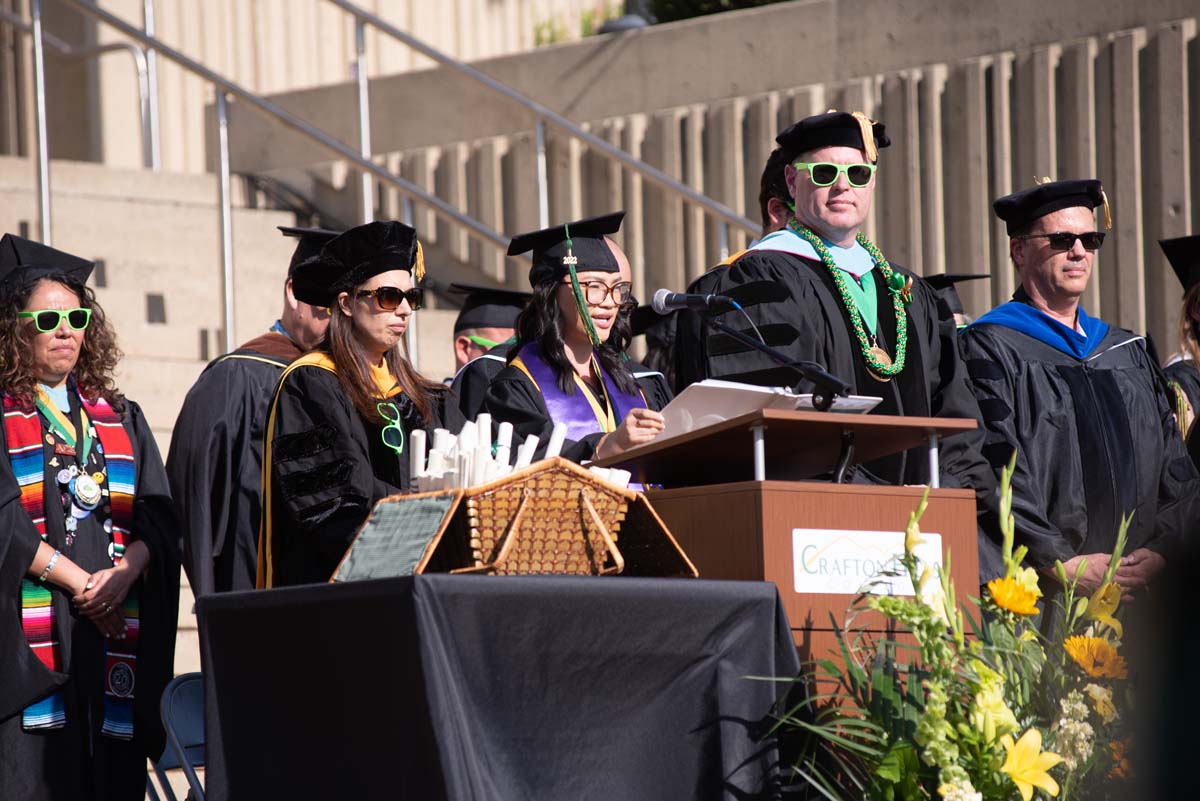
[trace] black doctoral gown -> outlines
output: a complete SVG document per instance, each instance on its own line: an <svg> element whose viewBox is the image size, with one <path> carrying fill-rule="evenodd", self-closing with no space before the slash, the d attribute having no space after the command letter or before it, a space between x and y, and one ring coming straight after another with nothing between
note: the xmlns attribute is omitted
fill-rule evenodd
<svg viewBox="0 0 1200 801"><path fill-rule="evenodd" d="M258 535L261 517L262 454L266 420L274 390L285 366L303 354L289 339L280 333L268 333L209 363L186 396L173 430L167 464L173 495L182 520L183 565L196 598L211 592L251 589L255 586Z"/></svg>
<svg viewBox="0 0 1200 801"><path fill-rule="evenodd" d="M1134 512L1125 553L1144 547L1166 554L1196 529L1200 478L1188 457L1174 420L1165 377L1147 351L1144 337L1112 327L1087 358L1079 359L1015 329L981 320L965 329L960 344L986 425L985 455L998 473L1017 448L1017 467L1012 484L1017 543L1029 546L1027 562L1040 570L1080 554L1112 552L1123 514Z"/></svg>
<svg viewBox="0 0 1200 801"><path fill-rule="evenodd" d="M445 428L457 435L464 421L449 390L435 392L431 420L423 420L409 399L401 393L388 399L399 408L406 449L399 456L382 442L382 425L362 418L343 391L334 372L310 364L292 367L281 380L268 429L273 441L268 456L271 472L271 493L266 511L273 572L272 587L328 581L372 508L382 498L409 490L408 444L412 430L424 429L431 440L435 428Z"/></svg>
<svg viewBox="0 0 1200 801"><path fill-rule="evenodd" d="M4 428L0 424L0 799L28 801L131 801L145 797L146 758L158 759L165 743L159 715L159 699L173 672L179 586L178 525L158 447L138 405L128 401L123 423L134 449L136 481L130 541L144 541L152 557L146 572L130 590L140 592L139 631L134 698L134 737L129 742L102 735L105 664L104 638L89 619L73 614L70 594L49 583L65 673L52 673L32 653L21 627L21 580L31 563L40 539L32 521L20 504L18 486L7 452ZM94 515L80 521L73 544L66 545L65 515L55 479L65 457L58 456L59 466L49 464L55 456L53 445L44 445L47 542L88 572L113 567L107 549L111 539ZM66 726L49 732L28 733L22 730L22 709L56 689L62 693L66 712ZM79 425L78 400L72 393L72 419Z"/></svg>
<svg viewBox="0 0 1200 801"><path fill-rule="evenodd" d="M523 372L515 367L508 366L501 369L489 386L482 411L490 412L495 422L506 421L514 425L514 459L517 443L531 435L539 436L539 444L534 458L543 458L556 421L551 417L542 394ZM658 412L671 400L672 396L665 379L661 373L649 370L637 362L630 360L628 364L647 407ZM598 442L605 434L595 433L578 440L565 439L560 456L579 463L591 459ZM602 407L607 407L602 395L592 394Z"/></svg>

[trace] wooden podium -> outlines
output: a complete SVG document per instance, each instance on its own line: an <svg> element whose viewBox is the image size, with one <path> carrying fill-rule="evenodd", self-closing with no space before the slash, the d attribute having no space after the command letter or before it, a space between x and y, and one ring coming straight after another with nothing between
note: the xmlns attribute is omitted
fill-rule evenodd
<svg viewBox="0 0 1200 801"><path fill-rule="evenodd" d="M666 441L655 441L598 464L631 470L636 481L665 486L646 493L657 512L704 578L774 581L779 589L802 660L824 657L836 642L830 616L841 626L858 587L870 578L871 561L886 533L902 548L903 529L925 490L919 487L899 487L803 480L830 472L846 456L846 443L853 442L852 462L869 461L943 439L976 428L974 420L766 410L742 416ZM940 536L943 552L952 551L952 576L961 594L974 593L979 585L974 491L961 489L933 489L921 526L923 533ZM882 617L872 615L856 618L855 627L882 630ZM840 585L830 592L804 589L823 582ZM863 558L836 554L868 554ZM782 474L793 480L771 479Z"/></svg>

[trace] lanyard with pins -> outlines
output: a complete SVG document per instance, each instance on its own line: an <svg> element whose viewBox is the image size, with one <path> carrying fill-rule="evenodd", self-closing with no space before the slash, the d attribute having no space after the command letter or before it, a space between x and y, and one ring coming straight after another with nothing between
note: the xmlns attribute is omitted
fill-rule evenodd
<svg viewBox="0 0 1200 801"><path fill-rule="evenodd" d="M37 397L35 401L36 408L43 414L53 431L70 447L76 449L76 454L82 466L86 463L92 449L93 439L91 432L91 424L84 410L80 409L83 438L82 448L78 445L75 427L65 414L53 404L45 393L39 388Z"/></svg>
<svg viewBox="0 0 1200 801"><path fill-rule="evenodd" d="M578 260L573 254L573 244L569 231L569 225L563 225L566 236L567 253L563 258L563 264L567 267L571 280L571 284L577 308L593 348L599 347L601 343L597 334L590 316L578 278L576 267Z"/></svg>

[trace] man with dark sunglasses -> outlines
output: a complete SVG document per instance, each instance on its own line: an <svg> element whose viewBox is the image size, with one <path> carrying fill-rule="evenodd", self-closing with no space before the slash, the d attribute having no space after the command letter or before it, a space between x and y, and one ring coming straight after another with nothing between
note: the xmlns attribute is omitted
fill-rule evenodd
<svg viewBox="0 0 1200 801"><path fill-rule="evenodd" d="M1006 223L1011 257L1021 283L1011 301L995 308L963 331L961 347L986 428L985 455L998 474L1016 452L1016 471L1012 480L1018 544L1028 547L1027 563L1043 572L1045 593L1056 587L1055 562L1062 562L1069 577L1081 568L1080 583L1088 593L1099 588L1112 556L1123 517L1132 515L1127 544L1114 577L1126 599L1135 598L1164 566L1166 557L1197 522L1200 481L1176 427L1166 381L1143 337L1088 315L1079 303L1091 277L1095 253L1103 244L1104 232L1096 230L1094 208L1103 208L1105 228L1112 228L1109 207L1100 180L1049 181L994 201L995 214Z"/></svg>
<svg viewBox="0 0 1200 801"><path fill-rule="evenodd" d="M262 451L267 407L284 368L320 342L328 325L329 310L298 301L293 290L293 276L298 266L317 256L322 246L338 233L321 229L280 227L285 236L298 238L284 286L284 308L271 329L208 364L188 393L175 424L167 464L172 490L183 524L184 564L194 595L255 588L257 542L261 505Z"/></svg>

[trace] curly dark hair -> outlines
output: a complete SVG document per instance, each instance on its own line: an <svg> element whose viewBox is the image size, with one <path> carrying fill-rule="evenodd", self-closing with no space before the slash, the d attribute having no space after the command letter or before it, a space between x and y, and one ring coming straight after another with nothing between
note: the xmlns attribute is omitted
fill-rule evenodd
<svg viewBox="0 0 1200 801"><path fill-rule="evenodd" d="M535 341L539 344L542 356L555 372L558 385L563 392L569 395L575 393L574 368L566 357L562 332L559 320L559 307L557 293L560 283L555 281L534 285L531 300L520 313L516 323L517 345L509 351L509 362L514 359L525 344ZM632 340L631 325L628 313L618 313L615 317L608 339L594 351L601 365L623 392L630 394L637 393L637 385L623 355Z"/></svg>
<svg viewBox="0 0 1200 801"><path fill-rule="evenodd" d="M34 326L24 324L18 313L24 310L35 288L44 281L58 283L75 293L80 300L80 306L91 310L90 323L84 335L78 359L72 374L78 391L85 398L93 402L103 397L119 414L125 411L125 398L114 383L114 371L122 356L116 342L116 336L92 290L76 278L63 274L52 274L0 288L0 389L23 407L31 408L34 403L38 378L34 373L30 345L37 332Z"/></svg>

